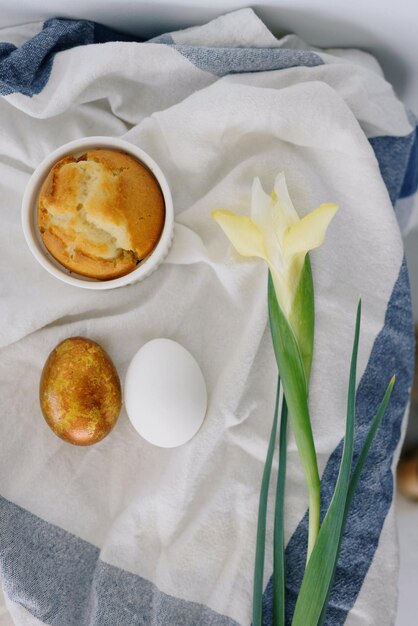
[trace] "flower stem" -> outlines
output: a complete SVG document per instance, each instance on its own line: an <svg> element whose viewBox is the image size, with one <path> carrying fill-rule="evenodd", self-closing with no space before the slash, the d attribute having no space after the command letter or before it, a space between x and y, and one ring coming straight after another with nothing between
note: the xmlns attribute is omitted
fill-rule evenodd
<svg viewBox="0 0 418 626"><path fill-rule="evenodd" d="M316 454L311 425L307 400L307 396L301 394L299 402L294 405L294 410L292 415L292 406L290 401L292 397L288 400L286 393L286 389L283 382L284 392L288 403L290 423L294 434L299 456L304 474L308 498L309 508L308 544L307 553L307 562L308 562L320 530L320 480Z"/></svg>
<svg viewBox="0 0 418 626"><path fill-rule="evenodd" d="M318 484L310 486L308 495L309 499L309 520L308 537L307 562L308 562L320 530L320 488L319 477L318 479Z"/></svg>
<svg viewBox="0 0 418 626"><path fill-rule="evenodd" d="M299 344L293 330L278 303L271 274L269 274L268 289L269 319L274 351L289 412L289 419L294 436L305 478L309 501L309 516L308 559L312 551L318 535L320 523L320 483L315 446L313 436L309 410L308 395L309 382Z"/></svg>

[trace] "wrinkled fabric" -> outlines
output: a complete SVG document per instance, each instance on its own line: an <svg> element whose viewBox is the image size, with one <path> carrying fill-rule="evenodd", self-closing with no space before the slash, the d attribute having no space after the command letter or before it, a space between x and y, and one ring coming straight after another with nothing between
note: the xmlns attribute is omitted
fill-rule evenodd
<svg viewBox="0 0 418 626"><path fill-rule="evenodd" d="M311 254L315 287L316 333L310 396L313 428L323 482L323 505L329 502L337 475L344 429L347 382L357 300L363 296L363 316L358 372L356 454L391 375L398 374L394 394L363 475L351 510L325 624L391 626L396 614L397 549L393 507L393 472L403 431L413 366L413 342L410 294L401 235L415 219L416 128L373 59L363 52L312 49L294 35L278 40L249 8L217 19L205 25L140 42L90 22L59 19L0 32L0 117L1 302L0 349L1 418L0 423L0 572L8 606L16 624L70 626L158 625L169 626L250 626L252 582L259 489L272 418L277 375L267 320L267 270L260 262L238 258L209 214L218 207L249 214L251 182L256 175L269 190L278 171L285 171L291 197L301 217L325 201L341 205L323 246ZM20 208L23 190L36 165L55 148L72 139L94 135L119 136L149 152L166 174L173 196L176 218L174 244L164 264L142 283L106 292L90 292L67 286L47 274L30 255L20 228ZM38 400L39 376L48 354L60 340L78 334L100 342L115 363L123 383L128 364L137 350L154 337L168 337L186 346L199 362L207 383L209 402L205 423L193 440L176 450L154 448L135 433L123 409L115 430L91 449L72 447L54 436L42 418ZM288 621L300 583L306 551L306 490L294 440L289 436L286 498L287 596ZM272 512L267 522L265 625L271 623ZM276 461L270 488L273 497L277 470Z"/></svg>

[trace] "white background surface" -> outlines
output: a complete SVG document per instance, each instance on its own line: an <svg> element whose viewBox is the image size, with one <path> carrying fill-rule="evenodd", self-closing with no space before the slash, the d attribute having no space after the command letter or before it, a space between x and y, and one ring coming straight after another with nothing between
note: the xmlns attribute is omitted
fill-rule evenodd
<svg viewBox="0 0 418 626"><path fill-rule="evenodd" d="M358 47L372 52L378 59L398 94L412 110L418 113L418 3L414 0L351 0L347 3L330 0L288 0L264 1L256 0L250 4L277 35L295 32L310 43L323 47ZM0 0L0 27L56 16L92 19L115 28L147 37L159 33L207 21L218 14L249 5L238 0L212 0L205 5L197 0L181 0L181 5L175 0L166 0L162 2L144 2L132 0L63 0L59 3L53 0L38 1L34 0ZM418 605L417 591L418 585L418 505L412 505L403 500L398 501L401 557L400 604L397 626L412 626L417 623ZM408 251L413 290L416 294L416 305L418 310L418 255L417 234L408 237ZM0 624L9 623L6 617L0 613Z"/></svg>

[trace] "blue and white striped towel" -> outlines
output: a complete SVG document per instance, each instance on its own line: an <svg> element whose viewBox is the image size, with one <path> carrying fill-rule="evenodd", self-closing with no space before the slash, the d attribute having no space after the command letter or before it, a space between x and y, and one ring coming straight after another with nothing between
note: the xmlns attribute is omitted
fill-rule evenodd
<svg viewBox="0 0 418 626"><path fill-rule="evenodd" d="M395 619L398 558L393 506L393 472L402 436L413 367L413 344L410 294L399 225L406 230L414 218L411 199L417 187L417 148L415 128L372 56L353 50L312 50L295 36L276 39L251 10L242 10L201 26L139 43L91 22L59 19L0 32L0 135L1 287L0 364L0 572L9 609L17 625L92 626L249 626L258 495L273 409L276 372L267 323L265 266L234 258L226 239L209 215L215 207L248 210L251 180L258 174L268 189L278 171L284 170L298 211L303 214L322 202L337 201L341 208L321 249L312 253L317 315L316 348L311 390L312 414L326 504L336 479L344 428L345 400L356 303L361 293L364 313L359 363L357 449L392 373L399 375L391 404L373 448L351 510L327 620L327 625L390 626ZM143 283L106 293L84 292L59 283L34 262L23 240L19 216L22 191L32 171L44 156L66 141L89 135L121 136L149 152L164 169L172 189L176 213L175 243L165 264ZM54 437L43 421L38 404L38 380L46 357L57 342L70 335L86 335L105 346L123 378L129 361L143 343L157 336L172 337L186 346L200 362L211 398L205 426L189 444L174 450L155 449L135 434L124 411L114 432L100 444L88 449L73 447ZM289 443L286 528L289 612L293 604L303 568L306 537L306 493L293 439ZM266 624L271 624L271 555L268 550L265 600ZM271 546L272 518L268 518L268 541Z"/></svg>

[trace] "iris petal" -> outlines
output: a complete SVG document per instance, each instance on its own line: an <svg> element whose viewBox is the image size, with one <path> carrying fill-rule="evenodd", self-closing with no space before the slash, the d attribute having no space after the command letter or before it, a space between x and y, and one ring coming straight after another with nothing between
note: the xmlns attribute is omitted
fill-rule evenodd
<svg viewBox="0 0 418 626"><path fill-rule="evenodd" d="M293 204L289 194L284 172L280 172L276 177L274 185L274 190L273 195L280 208L280 214L285 222L285 226L288 228L299 221L299 217Z"/></svg>
<svg viewBox="0 0 418 626"><path fill-rule="evenodd" d="M227 210L217 210L212 212L212 216L222 229L230 241L233 246L240 255L248 257L258 257L267 261L267 257L265 248L263 235L258 227L249 217L239 215Z"/></svg>
<svg viewBox="0 0 418 626"><path fill-rule="evenodd" d="M284 233L287 229L286 223L281 214L279 206L277 202L273 201L272 196L266 193L262 187L258 177L254 179L252 190L251 217L256 224L263 235L266 254L272 267L278 272L283 272L283 265L281 253L282 243Z"/></svg>
<svg viewBox="0 0 418 626"><path fill-rule="evenodd" d="M233 246L240 255L247 257L258 257L266 261L271 271L278 300L281 307L286 316L290 316L296 291L299 283L307 252L321 245L330 222L338 209L337 204L323 204L300 220L288 192L284 173L280 173L276 178L273 193L269 195L265 193L258 177L254 179L252 190L251 218L225 210L216 210L211 214L221 227Z"/></svg>
<svg viewBox="0 0 418 626"><path fill-rule="evenodd" d="M252 188L251 211L251 218L259 227L262 232L265 227L271 228L271 219L273 207L273 201L271 196L265 192L258 177L255 177L253 183Z"/></svg>
<svg viewBox="0 0 418 626"><path fill-rule="evenodd" d="M338 209L338 205L334 204L321 204L319 207L307 215L291 227L288 231L283 241L284 253L287 257L307 252L318 247L323 243L326 231L331 221Z"/></svg>

